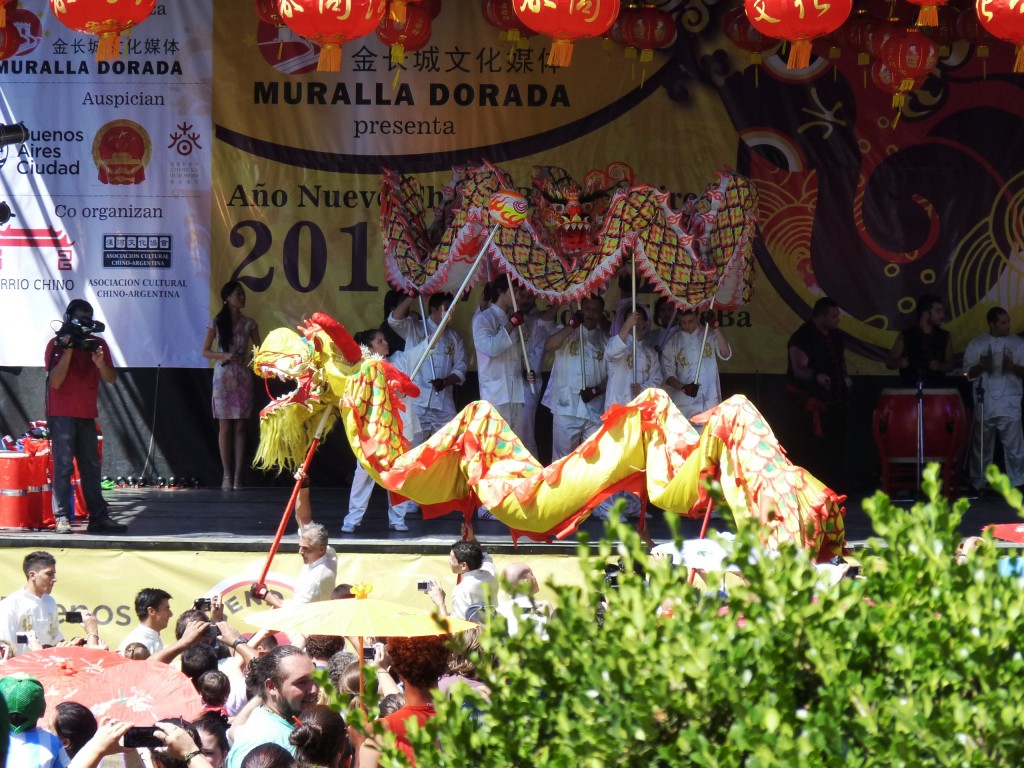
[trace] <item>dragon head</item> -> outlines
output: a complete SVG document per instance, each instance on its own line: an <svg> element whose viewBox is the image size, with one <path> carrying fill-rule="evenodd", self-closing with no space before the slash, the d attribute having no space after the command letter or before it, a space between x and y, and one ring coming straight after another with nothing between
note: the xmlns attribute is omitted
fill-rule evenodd
<svg viewBox="0 0 1024 768"><path fill-rule="evenodd" d="M361 357L360 349L342 326L327 315L316 313L295 331L289 328L276 328L255 351L252 367L255 373L265 379L275 378L295 384L294 390L272 400L260 413L261 437L256 459L257 466L296 468L302 461L320 422L320 417L326 409L331 409L325 429L332 425L337 416L337 404L349 378L358 370Z"/></svg>

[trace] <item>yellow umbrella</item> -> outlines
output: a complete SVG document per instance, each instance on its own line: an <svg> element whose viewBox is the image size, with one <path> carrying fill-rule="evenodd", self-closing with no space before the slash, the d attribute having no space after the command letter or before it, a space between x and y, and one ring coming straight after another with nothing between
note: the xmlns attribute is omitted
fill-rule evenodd
<svg viewBox="0 0 1024 768"><path fill-rule="evenodd" d="M426 611L387 601L367 597L368 589L353 589L357 594L357 599L332 600L287 606L283 608L250 613L242 618L255 627L309 635L314 634L337 636L415 637L447 634L465 631L476 626L473 622L451 617L445 618L437 617Z"/></svg>
<svg viewBox="0 0 1024 768"><path fill-rule="evenodd" d="M371 599L367 596L372 589L371 585L355 585L353 589L356 599L329 600L291 606L248 614L244 620L256 627L309 635L314 634L351 637L359 636L359 659L363 656L364 637L412 637L431 636L461 632L478 626L473 622L451 617L437 617L425 611L382 600ZM360 697L362 696L364 680L360 674Z"/></svg>

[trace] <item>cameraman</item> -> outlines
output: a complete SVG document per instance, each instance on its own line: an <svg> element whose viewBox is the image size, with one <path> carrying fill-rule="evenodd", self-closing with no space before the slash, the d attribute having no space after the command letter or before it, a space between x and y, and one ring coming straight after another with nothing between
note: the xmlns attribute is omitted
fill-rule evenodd
<svg viewBox="0 0 1024 768"><path fill-rule="evenodd" d="M97 403L100 379L112 385L117 377L108 348L92 331L104 329L102 325L93 321L93 307L86 300L74 299L68 304L63 324L56 337L48 342L45 353L45 366L48 372L47 403L46 413L53 460L53 496L56 533L71 533L71 476L77 459L81 484L89 514L88 533L118 533L126 531L126 526L112 522L109 518L108 506L102 495L96 424L98 413Z"/></svg>

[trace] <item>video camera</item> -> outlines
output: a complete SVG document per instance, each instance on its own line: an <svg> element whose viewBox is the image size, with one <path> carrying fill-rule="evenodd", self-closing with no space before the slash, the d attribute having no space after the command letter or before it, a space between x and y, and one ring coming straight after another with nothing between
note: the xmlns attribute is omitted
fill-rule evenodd
<svg viewBox="0 0 1024 768"><path fill-rule="evenodd" d="M55 345L58 349L68 348L80 350L92 354L97 348L100 341L87 337L91 334L101 332L106 328L102 322L81 318L74 318L64 322L56 332L57 339Z"/></svg>

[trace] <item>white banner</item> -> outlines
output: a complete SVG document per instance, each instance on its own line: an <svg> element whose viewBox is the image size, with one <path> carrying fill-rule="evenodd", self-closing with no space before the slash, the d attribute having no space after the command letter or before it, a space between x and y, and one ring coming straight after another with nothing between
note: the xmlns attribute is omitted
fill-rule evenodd
<svg viewBox="0 0 1024 768"><path fill-rule="evenodd" d="M117 366L205 367L200 350L209 318L210 176L213 131L211 113L213 4L206 0L160 2L151 16L122 38L119 60L96 62L97 37L72 31L54 17L46 0L22 0L20 7L7 6L9 23L21 37L17 54L0 63L0 117L5 125L23 122L29 131L29 141L0 148L0 200L8 203L15 216L0 227L0 299L7 329L0 335L0 366L42 366L43 352L71 298L83 298L92 303Z"/></svg>

